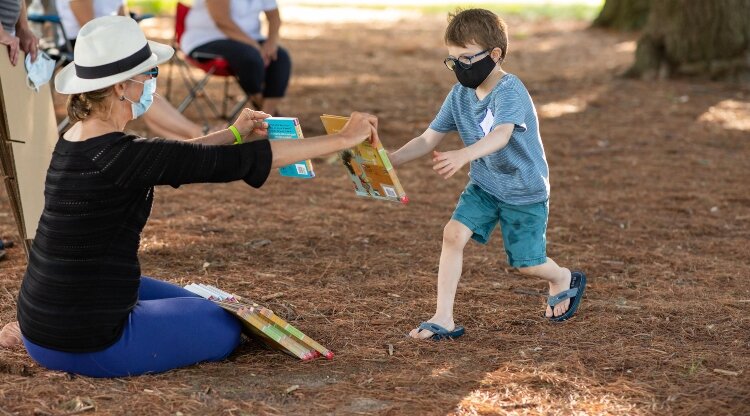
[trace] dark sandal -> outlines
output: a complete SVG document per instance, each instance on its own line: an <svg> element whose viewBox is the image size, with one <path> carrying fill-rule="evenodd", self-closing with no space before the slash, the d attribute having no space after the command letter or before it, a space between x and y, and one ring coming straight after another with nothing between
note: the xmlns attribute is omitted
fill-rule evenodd
<svg viewBox="0 0 750 416"><path fill-rule="evenodd" d="M462 326L456 326L454 330L450 331L443 327L437 324L429 322L422 322L418 327L420 332L423 330L430 330L434 334L429 338L436 341L447 339L454 339L459 337L463 335L465 331Z"/></svg>
<svg viewBox="0 0 750 416"><path fill-rule="evenodd" d="M548 297L547 303L553 310L555 306L568 299L572 299L567 311L562 315L555 317L555 316L548 318L544 315L548 319L553 322L562 322L572 317L575 313L585 292L586 282L586 277L584 273L579 271L575 271L571 273L571 280L570 289L568 289L555 295Z"/></svg>

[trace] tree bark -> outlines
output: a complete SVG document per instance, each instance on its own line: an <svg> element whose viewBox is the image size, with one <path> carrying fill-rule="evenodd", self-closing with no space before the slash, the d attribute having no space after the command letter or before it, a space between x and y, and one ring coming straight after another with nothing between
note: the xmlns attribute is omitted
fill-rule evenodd
<svg viewBox="0 0 750 416"><path fill-rule="evenodd" d="M637 46L635 64L628 70L627 75L645 78L666 78L683 75L708 77L714 79L731 79L750 82L750 0L652 0L647 24Z"/></svg>
<svg viewBox="0 0 750 416"><path fill-rule="evenodd" d="M637 30L643 28L647 22L650 6L652 0L607 0L604 5L599 15L593 22L593 26L598 27L610 28L620 30Z"/></svg>

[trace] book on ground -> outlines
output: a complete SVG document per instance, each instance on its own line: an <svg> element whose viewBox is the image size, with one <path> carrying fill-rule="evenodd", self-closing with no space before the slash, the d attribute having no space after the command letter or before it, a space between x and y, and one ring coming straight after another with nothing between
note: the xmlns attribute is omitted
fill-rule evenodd
<svg viewBox="0 0 750 416"><path fill-rule="evenodd" d="M260 341L270 348L279 350L305 361L317 358L321 356L331 360L335 354L275 314L269 309L249 300L223 291L211 285L197 284L187 284L184 289L210 300L240 319L245 329L245 334Z"/></svg>
<svg viewBox="0 0 750 416"><path fill-rule="evenodd" d="M400 183L395 171L388 158L387 153L379 141L372 143L368 140L363 142L352 148L339 152L340 162L345 168L358 196L380 199L408 204L408 198ZM327 133L333 134L341 130L348 121L348 117L329 115L322 115L321 120Z"/></svg>
<svg viewBox="0 0 750 416"><path fill-rule="evenodd" d="M303 135L299 120L293 117L269 117L264 120L268 125L268 136L269 140L284 140L303 139ZM301 161L279 168L280 175L285 177L306 178L311 178L315 177L311 160L307 160Z"/></svg>

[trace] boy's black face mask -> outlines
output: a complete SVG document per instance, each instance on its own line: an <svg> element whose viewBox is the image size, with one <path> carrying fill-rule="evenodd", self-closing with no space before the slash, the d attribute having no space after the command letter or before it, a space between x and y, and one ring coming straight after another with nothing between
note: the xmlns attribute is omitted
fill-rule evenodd
<svg viewBox="0 0 750 416"><path fill-rule="evenodd" d="M466 69L457 64L454 69L455 74L459 83L468 88L475 89L485 80L495 67L496 63L492 58L489 53L486 57L472 64L470 68Z"/></svg>

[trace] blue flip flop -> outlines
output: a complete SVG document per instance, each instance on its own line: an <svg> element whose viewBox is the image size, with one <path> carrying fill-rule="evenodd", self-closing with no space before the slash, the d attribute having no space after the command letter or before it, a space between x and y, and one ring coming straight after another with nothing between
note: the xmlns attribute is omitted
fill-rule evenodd
<svg viewBox="0 0 750 416"><path fill-rule="evenodd" d="M544 313L543 316L553 322L562 322L572 317L575 313L585 292L586 282L586 277L584 273L579 271L575 271L571 273L571 280L570 289L564 291L552 296L548 296L547 304L553 308L558 304L570 298L571 300L568 310L561 316L547 318Z"/></svg>
<svg viewBox="0 0 750 416"><path fill-rule="evenodd" d="M454 330L450 331L443 327L437 324L429 322L422 322L418 327L420 332L423 330L428 330L434 333L430 338L431 339L437 341L445 339L454 339L459 337L463 335L465 331L463 326L456 326Z"/></svg>

